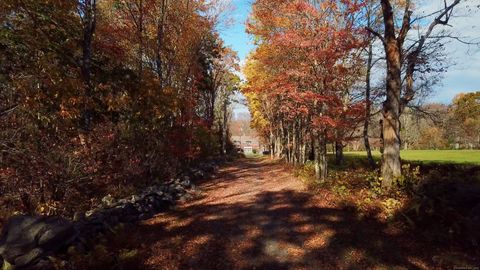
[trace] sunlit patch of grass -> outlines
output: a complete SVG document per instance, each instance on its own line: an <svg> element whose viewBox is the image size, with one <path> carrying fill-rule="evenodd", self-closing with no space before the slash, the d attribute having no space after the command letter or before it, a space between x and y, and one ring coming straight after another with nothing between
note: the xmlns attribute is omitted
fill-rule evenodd
<svg viewBox="0 0 480 270"><path fill-rule="evenodd" d="M422 162L428 164L451 164L480 165L480 150L405 150L401 152L401 158L406 161ZM367 155L366 152L361 151L357 152L346 152L345 155L347 158L354 157L352 158L359 157L366 158ZM381 155L379 151L374 151L372 154L377 161L380 160Z"/></svg>

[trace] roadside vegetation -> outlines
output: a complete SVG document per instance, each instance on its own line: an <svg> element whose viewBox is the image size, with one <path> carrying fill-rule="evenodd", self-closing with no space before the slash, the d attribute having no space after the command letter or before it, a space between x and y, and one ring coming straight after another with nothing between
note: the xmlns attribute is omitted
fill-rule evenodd
<svg viewBox="0 0 480 270"><path fill-rule="evenodd" d="M174 211L162 214L138 226L129 226L117 229L97 242L97 247L79 261L87 269L115 267L119 269L181 269L185 268L206 269L427 269L452 269L459 266L474 267L478 265L479 252L474 241L478 235L476 227L468 227L466 205L470 203L468 195L458 200L463 206L444 202L437 197L416 199L408 186L404 185L395 192L385 193L381 188L381 182L377 173L365 167L368 163L361 159L347 161L344 167L331 166L328 183L321 185L316 182L313 163L309 162L304 168L295 168L293 177L292 168L278 160L251 158L240 158L224 166L216 178L206 181L198 186L203 190L201 198L180 206ZM404 174L409 175L410 182L422 181L416 167L404 167ZM445 174L445 170L429 174L436 183L444 181L437 173ZM452 191L443 190L440 199L449 199L459 194L449 195ZM311 187L307 191L301 181ZM454 177L454 173L445 177Z"/></svg>
<svg viewBox="0 0 480 270"><path fill-rule="evenodd" d="M221 15L226 7L217 1L167 1L147 0L143 1L91 0L73 1L1 0L0 5L0 224L14 213L74 216L75 212L88 210L100 203L102 198L109 194L117 198L124 197L152 184L168 181L179 172L197 162L215 156L224 155L233 148L228 139L228 121L231 115L230 104L238 85L238 58L235 52L223 44L217 29L223 20Z"/></svg>
<svg viewBox="0 0 480 270"><path fill-rule="evenodd" d="M427 0L254 0L246 26L255 46L243 64L242 77L237 53L223 43L219 31L229 24L229 0L0 0L0 227L11 217L58 217L67 222L73 238L78 238L71 220L82 222L89 212L116 199L124 201L120 209L145 201L150 210L134 209L136 220L150 219L140 226L114 223L90 242L65 248L57 269L76 269L126 269L153 264L152 268L197 269L197 261L206 269L310 269L317 258L315 269L357 268L356 261L369 268L413 267L411 260L421 248L429 249L419 257L423 267L478 269L480 238L480 90L457 94L449 104L426 103L451 66L448 46L454 42L478 48L478 37L468 37L452 30L462 16L480 9L467 0L438 0L438 6L426 6ZM236 145L230 138L233 105L241 91L245 96L251 116L251 126L262 140L261 147ZM185 175L183 187L174 181L196 164L215 159L234 161L215 180ZM18 229L1 232L0 245L9 235L32 236L33 240L25 245L30 251L15 253L15 260L39 254L37 234L24 233ZM154 217L154 202L171 211L174 206L161 201L176 188L193 193L181 198L175 212ZM150 186L171 183L151 196L155 201L137 200L135 194ZM295 244L291 257L279 244ZM110 209L92 217L116 217ZM0 260L13 248L0 247ZM309 247L305 239L322 240ZM94 221L104 229L104 218ZM18 237L7 243L18 247ZM359 254L351 255L353 248L367 255ZM205 174L196 169L192 176ZM309 192L291 173L302 180ZM262 160L267 153L273 161ZM43 235L50 232L33 228ZM196 185L203 185L206 196ZM4 269L12 265L5 259ZM41 254L50 257L49 249ZM453 251L452 259L444 254Z"/></svg>
<svg viewBox="0 0 480 270"><path fill-rule="evenodd" d="M465 1L443 1L432 14L422 14L422 4L412 1L290 1L258 0L254 2L248 30L255 38L257 46L248 59L244 69L247 80L242 90L247 97L252 119L252 127L256 129L270 149L271 157L283 161L319 196L324 196L355 210L359 217L398 223L398 229L428 236L437 245L452 245L473 256L473 248L479 245L478 224L480 214L480 92L460 93L448 104L427 104L424 98L434 96L435 87L449 67L449 56L446 52L448 38L457 36L445 26L455 25L455 13L469 8Z"/></svg>
<svg viewBox="0 0 480 270"><path fill-rule="evenodd" d="M327 181L321 183L315 180L315 171L313 162L309 162L305 165L292 168L295 176L299 177L314 194L327 198L333 202L355 212L360 220L371 219L390 224L399 231L415 235L422 235L422 239L431 243L432 247L439 246L449 246L451 254L439 259L446 268L458 265L475 265L479 262L471 259L479 256L477 247L480 242L480 235L478 231L478 222L480 214L480 165L463 164L463 160L450 162L415 162L404 161L402 167L402 177L395 180L394 189L387 191L382 188L382 178L379 173L379 169L372 170L365 155L356 155L347 155L343 165L331 165ZM411 156L417 160L418 156ZM336 157L330 156L332 161Z"/></svg>

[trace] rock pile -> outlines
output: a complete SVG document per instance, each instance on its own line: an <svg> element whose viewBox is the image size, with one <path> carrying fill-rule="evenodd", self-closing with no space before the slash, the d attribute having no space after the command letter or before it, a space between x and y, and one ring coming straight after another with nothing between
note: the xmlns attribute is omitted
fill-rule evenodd
<svg viewBox="0 0 480 270"><path fill-rule="evenodd" d="M57 217L42 217L20 216L15 216L10 219L3 229L0 241L0 254L3 259L3 270L17 269L27 266L35 266L36 269L41 269L45 262L40 259L53 254L72 243L78 237L78 233L75 229L72 223L64 219Z"/></svg>
<svg viewBox="0 0 480 270"><path fill-rule="evenodd" d="M152 217L156 214L168 210L178 201L190 200L195 189L193 182L205 179L213 175L218 168L219 161L213 161L199 165L183 173L176 178L166 183L149 187L139 194L124 199L116 200L111 196L107 196L102 199L102 204L95 208L84 213L76 213L72 221L57 217L27 216L23 215L12 217L4 227L0 236L0 267L3 261L3 270L22 269L44 269L45 257L53 255L69 246L85 242L89 239L93 239L101 233L107 232L120 223L132 223Z"/></svg>

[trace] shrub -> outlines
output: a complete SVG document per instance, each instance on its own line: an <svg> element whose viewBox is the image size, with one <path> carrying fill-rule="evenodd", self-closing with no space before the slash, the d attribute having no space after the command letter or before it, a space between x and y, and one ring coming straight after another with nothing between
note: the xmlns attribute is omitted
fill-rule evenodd
<svg viewBox="0 0 480 270"><path fill-rule="evenodd" d="M330 190L335 193L341 197L345 197L349 195L350 194L350 190L344 185L333 185L332 189Z"/></svg>
<svg viewBox="0 0 480 270"><path fill-rule="evenodd" d="M395 213L401 208L402 204L400 201L394 198L388 198L382 202L382 204L384 208L385 213L388 219L394 217Z"/></svg>
<svg viewBox="0 0 480 270"><path fill-rule="evenodd" d="M420 182L421 178L420 167L418 166L412 167L412 165L407 163L407 164L402 165L402 176L396 179L395 181L395 185L399 188L406 191L412 192L415 186Z"/></svg>
<svg viewBox="0 0 480 270"><path fill-rule="evenodd" d="M378 176L378 173L376 172L368 172L366 176L366 180L368 184L369 189L373 192L374 195L379 195L383 194L384 189L383 191L382 184L383 178Z"/></svg>
<svg viewBox="0 0 480 270"><path fill-rule="evenodd" d="M315 180L315 167L313 162L311 161L307 161L303 166L299 166L295 168L294 173L295 177L297 177L301 179L308 188L313 188L318 185Z"/></svg>

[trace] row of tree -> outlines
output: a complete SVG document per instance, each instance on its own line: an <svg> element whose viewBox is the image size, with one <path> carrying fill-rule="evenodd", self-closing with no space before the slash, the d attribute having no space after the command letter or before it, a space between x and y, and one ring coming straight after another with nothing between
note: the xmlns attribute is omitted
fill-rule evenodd
<svg viewBox="0 0 480 270"><path fill-rule="evenodd" d="M223 4L214 1L186 0L1 0L0 5L0 194L2 207L33 211L41 205L46 205L58 212L71 211L82 206L89 207L95 196L140 185L155 178L165 179L195 159L226 152L230 98L237 87L239 80L234 74L238 68L238 61L234 52L224 46L216 30L222 19Z"/></svg>
<svg viewBox="0 0 480 270"><path fill-rule="evenodd" d="M407 110L401 118L401 134L403 149L480 149L480 92L459 94L450 105L438 104L427 104L416 110L412 109Z"/></svg>
<svg viewBox="0 0 480 270"><path fill-rule="evenodd" d="M310 157L314 157L317 180L324 181L327 176L327 143L334 143L338 160L342 158L343 146L363 127L364 142L369 154L369 159L373 165L369 140L369 126L377 100L383 100L380 111L381 119L380 137L383 151L382 166L383 186L390 189L394 180L401 175L400 151L401 145L401 116L414 101L432 89L433 77L445 72L446 66L443 39L456 37L444 30L433 31L440 26L448 25L454 9L462 0L446 1L436 10L431 13L420 13L414 16L421 4L408 0L403 1L375 0L354 1L318 0L256 0L253 9L248 25L248 30L255 38L257 48L250 56L245 68L247 83L243 90L247 97L253 119L252 124L269 142L272 154L293 163L303 163ZM384 78L374 87L374 74L376 70L382 71ZM418 29L419 35L412 34L410 29Z"/></svg>
<svg viewBox="0 0 480 270"><path fill-rule="evenodd" d="M402 145L402 150L452 149L450 150L463 149L480 149L480 92L458 94L453 100L451 104L428 103L419 106L406 108L400 119ZM369 145L372 150L381 150L380 138L381 130L380 123L382 119L381 114L374 114L370 117L369 126ZM352 137L352 140L345 142L345 148L354 151L365 151L366 149L363 137L364 130L360 127ZM379 106L374 106L374 111L380 111Z"/></svg>

